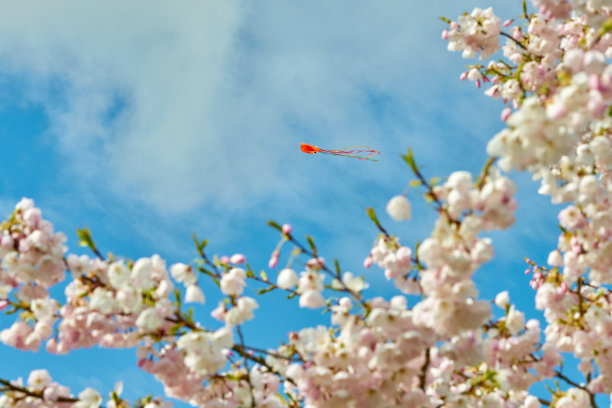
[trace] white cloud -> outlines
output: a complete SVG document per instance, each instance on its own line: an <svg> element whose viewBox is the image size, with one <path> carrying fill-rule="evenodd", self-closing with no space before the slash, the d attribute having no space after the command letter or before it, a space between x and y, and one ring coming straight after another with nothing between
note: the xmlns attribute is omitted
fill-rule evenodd
<svg viewBox="0 0 612 408"><path fill-rule="evenodd" d="M272 1L257 3L198 1L171 3L67 1L32 5L17 1L5 4L0 19L0 70L24 76L30 84L27 100L43 104L50 118L51 132L67 162L65 174L75 174L80 183L91 183L148 202L161 211L186 211L214 201L225 208L241 208L284 191L300 197L303 174L311 163L297 162L299 141L333 147L365 143L385 150L394 156L410 142L396 116L404 114L411 120L423 121L421 111L411 117L410 109L417 105L432 112L447 91L439 82L439 73L446 71L444 44L438 37L443 25L435 19L445 4L417 7L401 0L382 5L371 2L330 3L326 1L295 3ZM388 118L378 111L386 100L397 106ZM372 179L372 175L352 167L347 174ZM401 129L387 134L381 126L384 120ZM326 169L318 169L320 183L329 178Z"/></svg>

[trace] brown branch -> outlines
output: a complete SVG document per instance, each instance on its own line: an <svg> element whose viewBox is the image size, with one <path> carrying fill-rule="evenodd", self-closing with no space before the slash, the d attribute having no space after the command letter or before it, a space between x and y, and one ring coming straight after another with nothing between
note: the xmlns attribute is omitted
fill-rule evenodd
<svg viewBox="0 0 612 408"><path fill-rule="evenodd" d="M424 391L425 391L427 372L430 361L430 348L426 348L425 353L425 361L421 369L421 373L419 376L419 388L420 388Z"/></svg>
<svg viewBox="0 0 612 408"><path fill-rule="evenodd" d="M25 395L39 399L43 401L49 401L44 399L43 391L31 391L24 387L17 386L6 380L0 378L0 384L4 385L6 388L0 390L1 391L11 391L21 393ZM79 401L79 398L65 397L59 397L54 400L50 400L51 402L70 403L74 403Z"/></svg>

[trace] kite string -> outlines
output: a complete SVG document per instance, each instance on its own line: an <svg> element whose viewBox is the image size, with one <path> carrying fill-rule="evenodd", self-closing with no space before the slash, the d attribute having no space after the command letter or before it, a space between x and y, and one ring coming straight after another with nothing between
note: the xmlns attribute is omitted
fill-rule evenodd
<svg viewBox="0 0 612 408"><path fill-rule="evenodd" d="M354 146L343 149L336 149L326 150L322 149L318 152L325 154L340 156L350 157L365 160L379 161L379 158L373 158L378 154L380 157L380 152L367 146L359 145L358 146ZM367 155L361 155L358 153L367 153ZM363 148L365 149L358 149Z"/></svg>

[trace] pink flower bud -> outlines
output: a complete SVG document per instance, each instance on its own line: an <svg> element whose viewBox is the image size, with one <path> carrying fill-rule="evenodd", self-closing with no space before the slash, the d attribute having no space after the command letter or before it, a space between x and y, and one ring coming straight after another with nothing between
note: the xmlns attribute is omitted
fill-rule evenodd
<svg viewBox="0 0 612 408"><path fill-rule="evenodd" d="M441 38L445 40L448 40L449 36L449 32L448 30L444 30L443 29Z"/></svg>
<svg viewBox="0 0 612 408"><path fill-rule="evenodd" d="M269 261L269 268L274 268L277 266L279 259L279 253L278 251L274 251Z"/></svg>
<svg viewBox="0 0 612 408"><path fill-rule="evenodd" d="M366 257L363 264L365 268L370 268L373 262L372 258L373 257L370 256Z"/></svg>
<svg viewBox="0 0 612 408"><path fill-rule="evenodd" d="M462 81L466 80L468 76L468 72L463 72L460 76L460 80Z"/></svg>
<svg viewBox="0 0 612 408"><path fill-rule="evenodd" d="M0 300L0 310L2 310L6 308L9 304L7 300Z"/></svg>
<svg viewBox="0 0 612 408"><path fill-rule="evenodd" d="M506 27L510 26L513 23L513 19L507 19L509 20L504 21L503 26Z"/></svg>
<svg viewBox="0 0 612 408"><path fill-rule="evenodd" d="M290 225L288 224L284 224L282 227L282 233L288 235L291 233L292 229Z"/></svg>
<svg viewBox="0 0 612 408"><path fill-rule="evenodd" d="M241 264L245 262L246 260L245 256L242 254L235 254L231 256L230 261L231 263L236 264Z"/></svg>
<svg viewBox="0 0 612 408"><path fill-rule="evenodd" d="M220 259L221 262L226 264L230 263L230 259L229 257L224 255Z"/></svg>

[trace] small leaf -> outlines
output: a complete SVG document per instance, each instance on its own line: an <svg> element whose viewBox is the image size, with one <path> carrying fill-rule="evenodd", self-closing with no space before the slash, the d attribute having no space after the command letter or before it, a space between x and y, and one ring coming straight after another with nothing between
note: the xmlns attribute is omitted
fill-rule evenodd
<svg viewBox="0 0 612 408"><path fill-rule="evenodd" d="M374 222L376 226L379 226L380 224L375 212L373 208L370 207L365 209L370 219Z"/></svg>
<svg viewBox="0 0 612 408"><path fill-rule="evenodd" d="M200 249L200 246L199 241L195 233L196 232L192 232L192 237L195 245L198 250Z"/></svg>
<svg viewBox="0 0 612 408"><path fill-rule="evenodd" d="M334 264L337 275L338 276L342 275L341 274L341 271L338 260L337 258L334 258Z"/></svg>
<svg viewBox="0 0 612 408"><path fill-rule="evenodd" d="M257 292L258 295L261 295L271 291L275 289L275 287L271 286L270 287L262 289Z"/></svg>
<svg viewBox="0 0 612 408"><path fill-rule="evenodd" d="M267 282L268 280L268 278L265 272L265 271L262 270L260 273L261 278L265 281Z"/></svg>
<svg viewBox="0 0 612 408"><path fill-rule="evenodd" d="M386 236L388 236L388 234L384 228L382 226L379 221L373 208L366 208L366 211L369 217L374 223L379 230Z"/></svg>
<svg viewBox="0 0 612 408"><path fill-rule="evenodd" d="M203 267L199 266L198 265L197 270L200 272L212 277L216 275L211 271Z"/></svg>
<svg viewBox="0 0 612 408"><path fill-rule="evenodd" d="M201 243L200 246L201 251L202 249L203 251L205 247L206 247L208 243L208 239L204 239Z"/></svg>
<svg viewBox="0 0 612 408"><path fill-rule="evenodd" d="M420 180L414 179L410 181L410 186L415 188L421 186L422 182Z"/></svg>
<svg viewBox="0 0 612 408"><path fill-rule="evenodd" d="M408 149L408 153L409 154L400 156L403 158L413 171L415 173L419 172L418 171L418 169L416 163L415 164L413 153L411 149Z"/></svg>
<svg viewBox="0 0 612 408"><path fill-rule="evenodd" d="M92 239L90 231L88 227L83 228L85 229L77 229L77 234L80 240L78 244L79 246L83 246L91 248L94 247L94 243Z"/></svg>
<svg viewBox="0 0 612 408"><path fill-rule="evenodd" d="M307 234L306 238L310 248L315 258L317 257L317 250L312 237L308 235Z"/></svg>
<svg viewBox="0 0 612 408"><path fill-rule="evenodd" d="M268 221L268 225L282 232L282 227L274 221L273 220L269 220L271 221Z"/></svg>
<svg viewBox="0 0 612 408"><path fill-rule="evenodd" d="M600 31L600 35L603 35L611 31L612 31L612 17L608 17L601 26Z"/></svg>

